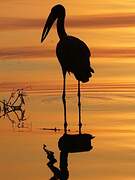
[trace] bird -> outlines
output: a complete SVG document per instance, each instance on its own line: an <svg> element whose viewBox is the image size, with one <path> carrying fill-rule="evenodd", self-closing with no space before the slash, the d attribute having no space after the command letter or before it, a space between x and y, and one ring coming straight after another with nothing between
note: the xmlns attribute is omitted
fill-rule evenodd
<svg viewBox="0 0 135 180"><path fill-rule="evenodd" d="M65 30L64 22L65 22L66 11L63 5L59 4L57 4L52 8L50 13L47 19L44 27L43 30L41 38L41 43L44 41L48 34L54 22L57 20L57 32L59 37L59 41L57 44L56 49L56 53L57 57L62 69L63 77L63 91L62 98L64 106L64 125L65 133L67 128L66 111L66 98L65 100L66 94L66 77L67 71L70 75L70 73L74 74L75 78L78 82L78 97L79 117L79 131L81 134L81 125L82 127L81 118L81 112L80 91L80 82L84 83L88 82L90 77L92 77L92 73L94 73L94 69L91 67L90 60L91 53L88 47L83 41L76 37L67 34Z"/></svg>

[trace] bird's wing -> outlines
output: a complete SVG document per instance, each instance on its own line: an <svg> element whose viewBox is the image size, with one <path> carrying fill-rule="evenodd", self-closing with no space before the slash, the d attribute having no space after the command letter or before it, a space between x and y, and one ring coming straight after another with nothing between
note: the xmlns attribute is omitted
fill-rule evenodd
<svg viewBox="0 0 135 180"><path fill-rule="evenodd" d="M58 45L57 43L56 53L58 58L60 62L64 61L65 64L68 63L72 64L72 62L80 62L80 60L84 60L87 61L89 59L90 55L90 51L86 44L82 41L79 39L72 36L66 36L68 37L64 39L59 41Z"/></svg>

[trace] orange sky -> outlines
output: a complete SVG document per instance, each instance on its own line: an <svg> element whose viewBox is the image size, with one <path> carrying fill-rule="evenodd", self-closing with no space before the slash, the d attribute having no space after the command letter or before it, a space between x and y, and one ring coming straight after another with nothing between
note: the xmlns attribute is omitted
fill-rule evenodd
<svg viewBox="0 0 135 180"><path fill-rule="evenodd" d="M55 26L51 29L46 40L43 44L40 43L41 35L45 21L53 5L60 3L64 5L66 9L66 31L70 34L79 38L87 44L91 51L91 63L95 73L89 83L81 84L82 100L83 133L85 130L97 137L92 142L93 149L90 153L74 154L70 154L69 161L70 178L76 180L89 179L100 180L98 179L111 180L117 179L121 180L134 179L135 175L134 166L135 158L134 154L135 124L134 122L135 96L135 0L87 0L83 1L75 0L71 1L67 0L0 0L0 96L0 100L10 97L10 93L13 89L24 88L28 95L26 98L26 120L32 123L32 132L9 132L11 129L11 124L6 117L0 120L1 145L0 152L0 157L1 161L0 168L0 179L38 180L48 179L52 175L46 165L47 160L42 151L42 144L46 143L50 150L54 151L57 158L59 161L57 142L63 131L57 133L41 131L38 127L54 127L63 128L63 106L61 98L62 84L63 80L60 66L55 54L55 48L58 41L57 31ZM74 131L70 131L76 133L78 121L77 104L77 83L73 75L68 75L67 82L67 109L69 128ZM80 167L80 162L86 164Z"/></svg>
<svg viewBox="0 0 135 180"><path fill-rule="evenodd" d="M135 6L135 2L130 0L126 0L118 2L117 0L111 0L107 1L103 0L99 2L99 0L91 1L79 2L76 0L70 2L66 0L62 1L38 1L34 0L26 1L27 0L17 2L17 0L11 1L7 0L7 1L1 0L0 23L0 34L1 38L0 49L0 69L1 73L0 80L5 83L16 82L28 82L53 81L54 73L58 78L60 82L62 77L55 53L55 48L58 41L58 38L55 25L50 32L45 42L41 45L40 41L42 30L46 19L53 5L59 2L65 6L67 14L65 23L67 32L83 40L88 45L91 50L92 54L91 62L96 72L92 81L93 83L116 82L123 83L134 82L135 73L133 69L135 54L135 45L134 41L135 33L135 11L134 13ZM11 71L10 75L6 72Z"/></svg>

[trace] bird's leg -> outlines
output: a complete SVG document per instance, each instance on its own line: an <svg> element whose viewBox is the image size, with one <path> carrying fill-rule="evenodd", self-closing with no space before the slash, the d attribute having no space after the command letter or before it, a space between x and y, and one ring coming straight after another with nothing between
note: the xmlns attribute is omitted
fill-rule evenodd
<svg viewBox="0 0 135 180"><path fill-rule="evenodd" d="M63 80L64 78L63 87L63 92L62 97L64 108L64 132L67 133L67 126L66 113L66 90L65 92L66 88L65 85L66 87L66 81L65 83L66 79L66 75L67 74L63 73Z"/></svg>
<svg viewBox="0 0 135 180"><path fill-rule="evenodd" d="M81 107L80 94L80 81L78 81L78 104L79 118L79 134L81 134L81 129L82 125L81 120Z"/></svg>

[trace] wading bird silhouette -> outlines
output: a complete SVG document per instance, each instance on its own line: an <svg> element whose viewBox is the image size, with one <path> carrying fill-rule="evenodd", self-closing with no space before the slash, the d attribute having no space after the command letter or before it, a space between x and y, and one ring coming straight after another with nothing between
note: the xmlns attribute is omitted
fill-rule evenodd
<svg viewBox="0 0 135 180"><path fill-rule="evenodd" d="M65 90L66 84L66 73L73 73L75 77L78 81L78 98L79 118L79 131L81 134L81 125L82 127L81 118L81 111L80 92L80 81L84 83L89 81L89 79L95 71L91 68L90 63L90 58L91 54L89 49L85 43L79 39L75 37L67 35L65 31L64 25L65 15L65 9L62 5L58 4L52 8L45 25L43 31L41 39L41 42L43 42L50 30L55 20L57 19L57 32L60 40L59 41L56 48L56 54L62 69L64 82L63 83L63 91L62 98L64 106L64 124L65 134L66 132L67 127L66 112L66 97L65 99L66 94Z"/></svg>

